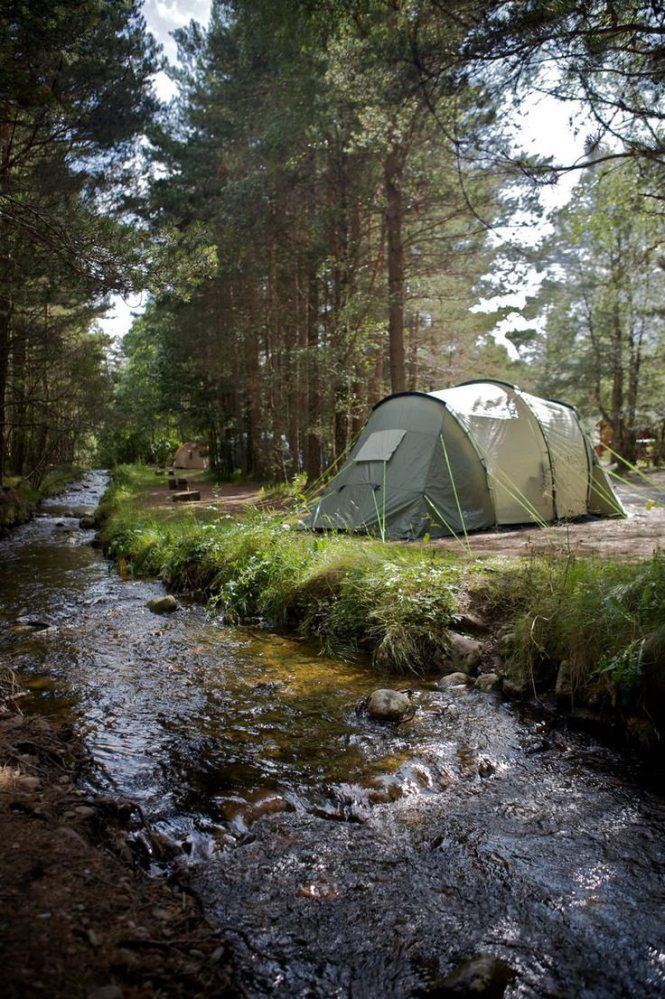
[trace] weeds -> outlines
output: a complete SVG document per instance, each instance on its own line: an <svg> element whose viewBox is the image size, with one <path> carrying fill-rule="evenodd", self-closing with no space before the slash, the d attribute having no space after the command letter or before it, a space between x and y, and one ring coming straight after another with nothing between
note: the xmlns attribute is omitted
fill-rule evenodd
<svg viewBox="0 0 665 999"><path fill-rule="evenodd" d="M514 666L543 687L553 684L561 662L568 662L574 692L596 683L609 684L613 698L623 707L635 707L644 689L644 677L649 668L654 669L654 637L665 629L665 553L659 551L653 558L637 563L568 557L538 558L521 564L511 563L484 585L480 595L489 613L510 622L513 633L511 658Z"/></svg>

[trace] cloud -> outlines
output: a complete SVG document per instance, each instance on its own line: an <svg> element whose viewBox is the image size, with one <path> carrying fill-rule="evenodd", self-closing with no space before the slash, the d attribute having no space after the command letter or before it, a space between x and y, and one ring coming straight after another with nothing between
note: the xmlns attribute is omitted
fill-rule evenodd
<svg viewBox="0 0 665 999"><path fill-rule="evenodd" d="M176 60L176 47L171 35L174 30L187 24L193 19L203 24L207 24L210 14L210 0L145 0L143 11L148 28L163 46L166 54L171 61Z"/></svg>

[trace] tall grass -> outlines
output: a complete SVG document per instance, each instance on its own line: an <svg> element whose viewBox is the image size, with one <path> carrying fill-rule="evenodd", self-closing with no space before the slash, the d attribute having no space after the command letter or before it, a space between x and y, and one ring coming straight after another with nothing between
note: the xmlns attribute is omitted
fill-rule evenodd
<svg viewBox="0 0 665 999"><path fill-rule="evenodd" d="M512 648L509 654L513 668L541 688L552 686L562 662L568 666L573 695L583 696L593 686L599 695L606 695L617 708L629 710L641 708L653 716L662 715L665 706L658 692L665 678L665 552L658 552L651 558L638 563L564 556L533 559L519 563L507 563L500 574L485 582L480 593L488 613L512 624Z"/></svg>

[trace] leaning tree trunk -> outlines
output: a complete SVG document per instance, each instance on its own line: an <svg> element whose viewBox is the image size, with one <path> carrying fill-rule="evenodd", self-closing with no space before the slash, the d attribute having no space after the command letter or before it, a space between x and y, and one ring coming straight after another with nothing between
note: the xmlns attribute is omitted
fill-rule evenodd
<svg viewBox="0 0 665 999"><path fill-rule="evenodd" d="M404 391L406 386L405 371L404 326L404 253L402 233L403 215L403 199L401 187L404 165L404 158L400 148L392 148L388 154L384 164L384 188L386 200L386 219L388 274L388 306L389 354L391 389L392 393Z"/></svg>

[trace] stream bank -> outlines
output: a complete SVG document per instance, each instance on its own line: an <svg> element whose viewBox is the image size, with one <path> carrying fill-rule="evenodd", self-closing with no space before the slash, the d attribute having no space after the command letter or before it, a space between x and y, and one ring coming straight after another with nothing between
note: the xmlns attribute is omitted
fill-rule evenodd
<svg viewBox="0 0 665 999"><path fill-rule="evenodd" d="M368 657L379 673L427 677L462 671L488 689L502 689L511 698L541 700L581 725L589 726L648 755L662 754L665 742L665 553L657 549L650 557L636 559L582 556L556 545L531 557L479 556L460 542L457 552L427 543L385 543L366 537L298 531L298 512L221 509L218 502L195 509L155 503L160 494L169 497L165 479L157 486L154 469L123 465L116 472L98 513L102 548L126 576L158 576L169 589L208 602L225 623L238 624L261 621L311 641L326 655ZM544 530L542 535L566 537L566 524ZM523 532L506 531L506 539Z"/></svg>
<svg viewBox="0 0 665 999"><path fill-rule="evenodd" d="M15 687L0 705L0 875L2 886L2 913L0 920L3 995L15 999L37 995L119 999L123 996L237 996L242 993L233 975L229 955L220 933L205 920L185 870L168 880L148 878L131 850L130 828L137 823L133 803L88 793L79 786L81 775L90 765L84 745L68 724L58 724L39 716L25 716L13 709L19 692Z"/></svg>
<svg viewBox="0 0 665 999"><path fill-rule="evenodd" d="M28 521L34 516L43 500L56 495L70 483L74 483L82 475L82 469L70 466L63 466L51 469L37 487L32 487L26 480L10 479L0 484L0 539L16 527Z"/></svg>

